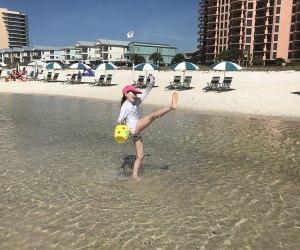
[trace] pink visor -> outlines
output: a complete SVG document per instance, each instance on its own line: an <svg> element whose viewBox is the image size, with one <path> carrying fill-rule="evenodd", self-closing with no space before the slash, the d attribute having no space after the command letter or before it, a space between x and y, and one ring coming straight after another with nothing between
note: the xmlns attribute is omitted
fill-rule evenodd
<svg viewBox="0 0 300 250"><path fill-rule="evenodd" d="M142 92L134 86L132 85L128 85L124 87L122 91L123 94L125 94L129 92L130 91L135 92L133 93L141 94Z"/></svg>

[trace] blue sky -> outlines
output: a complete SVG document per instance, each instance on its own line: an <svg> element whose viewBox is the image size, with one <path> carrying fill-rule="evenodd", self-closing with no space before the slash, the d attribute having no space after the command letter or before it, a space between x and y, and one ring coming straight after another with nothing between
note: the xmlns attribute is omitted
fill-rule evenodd
<svg viewBox="0 0 300 250"><path fill-rule="evenodd" d="M95 41L100 38L105 39L168 44L177 48L177 53L181 53L189 51L197 47L198 18L199 0L89 0L0 0L0 8L5 8L9 10L23 12L28 15L29 23L29 30L30 46L36 45L57 46L66 46L75 45L77 41ZM133 38L127 39L126 33L133 30L135 34Z"/></svg>

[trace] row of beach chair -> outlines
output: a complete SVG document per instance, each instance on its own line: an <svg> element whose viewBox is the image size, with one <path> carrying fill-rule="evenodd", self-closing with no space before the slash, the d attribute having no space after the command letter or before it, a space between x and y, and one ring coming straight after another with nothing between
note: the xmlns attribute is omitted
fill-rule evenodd
<svg viewBox="0 0 300 250"><path fill-rule="evenodd" d="M202 89L206 92L211 91L220 92L233 90L231 87L232 77L224 77L224 78L223 82L220 82L220 77L212 77L211 82L207 83L207 86ZM175 75L173 81L169 82L169 85L165 87L165 90L186 90L191 89L192 76L185 76L182 82L181 80L181 76L179 75ZM146 88L149 82L149 80L145 80L145 76L141 75L140 74L137 80L138 81L134 81L133 85L139 88Z"/></svg>
<svg viewBox="0 0 300 250"><path fill-rule="evenodd" d="M169 85L165 87L165 90L187 90L192 88L191 85L192 80L192 76L185 76L182 82L181 81L181 76L174 76L174 77L173 81L169 83Z"/></svg>
<svg viewBox="0 0 300 250"><path fill-rule="evenodd" d="M40 79L38 79L39 81L46 82L59 82L63 84L79 84L83 83L82 80L82 74L75 74L77 73L72 74L70 78L67 78L67 80L58 80L59 74L58 72L53 74L55 75L52 78L52 72L48 72L47 75ZM85 82L92 86L111 86L112 84L112 74L108 74L106 77L106 75L102 75L98 78L100 79L94 79L94 82Z"/></svg>
<svg viewBox="0 0 300 250"><path fill-rule="evenodd" d="M203 88L203 91L207 92L210 91L220 92L234 90L231 87L231 83L233 78L231 77L224 77L223 82L220 82L220 77L212 77L211 82L207 83L207 86Z"/></svg>
<svg viewBox="0 0 300 250"><path fill-rule="evenodd" d="M94 86L112 86L112 74L108 74L107 76L105 75L100 75L100 76L98 80L97 79L93 79L96 81L93 83L89 83L89 85Z"/></svg>

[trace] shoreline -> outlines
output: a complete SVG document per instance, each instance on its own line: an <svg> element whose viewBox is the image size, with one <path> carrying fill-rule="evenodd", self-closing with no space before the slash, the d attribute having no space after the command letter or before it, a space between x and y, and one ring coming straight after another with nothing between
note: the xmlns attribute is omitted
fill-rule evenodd
<svg viewBox="0 0 300 250"><path fill-rule="evenodd" d="M196 114L211 116L229 117L240 118L250 119L269 120L274 120L289 121L300 122L300 117L286 116L271 116L259 114L246 113L225 111L212 111L198 110L190 108L184 108L178 107L177 110L183 111L185 110L189 112L193 112ZM120 103L117 101L100 99L88 97L75 96L67 95L55 94L31 93L17 93L9 92L1 93L0 91L0 96L3 95L17 95L38 96L53 97L60 98L64 98L82 100L94 102L99 103L113 104L117 105ZM149 104L143 104L143 106L152 107L155 109L161 107L161 105L155 104L151 104L147 103Z"/></svg>
<svg viewBox="0 0 300 250"><path fill-rule="evenodd" d="M210 80L212 76L221 76L221 81L223 72L213 72L193 71L185 73L193 77L191 86L194 88L183 91L179 91L179 98L178 109L194 111L203 114L227 116L233 116L266 119L275 119L300 121L300 96L290 93L296 91L300 91L300 72L289 71L279 72L226 72L226 76L233 76L232 86L235 90L221 93L209 92L203 92L202 90ZM98 101L108 103L119 103L122 96L121 91L124 86L133 83L133 79L137 80L137 76L146 72L135 72L134 76L132 71L118 70L108 72L113 74L113 82L114 86L102 87L93 87L86 84L73 85L63 84L56 82L45 82L31 81L23 82L19 81L13 82L8 82L0 81L0 94L20 94L33 95L60 96L64 98L73 98ZM180 75L181 72L167 71L169 72L152 72L156 78L156 83L150 94L145 100L143 105L150 105L159 106L168 105L171 99L171 95L172 91L166 91L165 88L173 79L174 75ZM65 74L70 73L66 70ZM63 77L58 80L64 80Z"/></svg>

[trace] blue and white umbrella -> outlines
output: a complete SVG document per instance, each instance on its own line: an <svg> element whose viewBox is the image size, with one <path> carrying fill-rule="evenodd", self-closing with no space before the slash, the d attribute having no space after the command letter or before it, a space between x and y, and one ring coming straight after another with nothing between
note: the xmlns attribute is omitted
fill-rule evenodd
<svg viewBox="0 0 300 250"><path fill-rule="evenodd" d="M134 67L134 70L142 71L146 71L146 79L147 77L147 71L152 70L159 70L159 66L155 64L146 63L142 63L137 65Z"/></svg>
<svg viewBox="0 0 300 250"><path fill-rule="evenodd" d="M103 63L101 64L100 64L94 67L94 70L99 70L97 69L102 70L100 69L105 70L113 70L118 68L113 64L111 63Z"/></svg>
<svg viewBox="0 0 300 250"><path fill-rule="evenodd" d="M0 67L5 67L8 66L4 63L0 63Z"/></svg>
<svg viewBox="0 0 300 250"><path fill-rule="evenodd" d="M170 66L170 69L177 71L183 71L183 80L185 76L185 71L189 70L192 71L199 70L199 67L192 63L188 62L179 62L181 63L174 64Z"/></svg>
<svg viewBox="0 0 300 250"><path fill-rule="evenodd" d="M69 68L72 69L90 69L90 66L87 65L82 63L76 63L72 64Z"/></svg>
<svg viewBox="0 0 300 250"><path fill-rule="evenodd" d="M213 70L222 71L224 71L224 78L225 76L226 71L238 71L242 69L242 67L237 64L236 64L232 62L227 61L223 61L223 62L216 63L210 66L209 68Z"/></svg>
<svg viewBox="0 0 300 250"><path fill-rule="evenodd" d="M194 71L195 70L199 70L199 67L192 63L188 62L179 62L181 63L174 64L170 66L170 70L171 69L179 71L183 71L190 70Z"/></svg>
<svg viewBox="0 0 300 250"><path fill-rule="evenodd" d="M53 70L57 69L61 69L64 67L62 65L56 62L51 62L53 63L49 63L46 65L46 69L55 69Z"/></svg>
<svg viewBox="0 0 300 250"><path fill-rule="evenodd" d="M134 67L134 70L142 71L153 70L159 70L159 66L155 64L146 63L142 63L137 65Z"/></svg>
<svg viewBox="0 0 300 250"><path fill-rule="evenodd" d="M106 74L106 70L113 70L117 69L117 66L113 65L115 64L109 63L104 63L100 64L94 67L94 70L105 70L105 76Z"/></svg>

